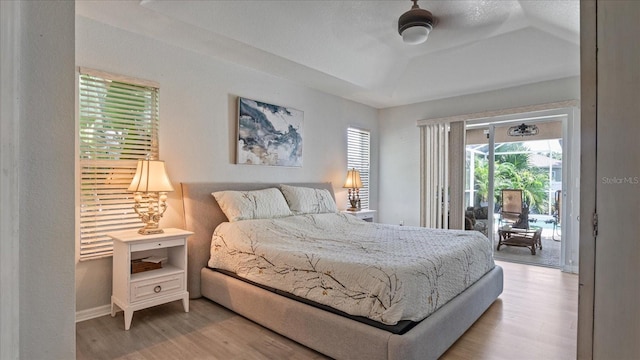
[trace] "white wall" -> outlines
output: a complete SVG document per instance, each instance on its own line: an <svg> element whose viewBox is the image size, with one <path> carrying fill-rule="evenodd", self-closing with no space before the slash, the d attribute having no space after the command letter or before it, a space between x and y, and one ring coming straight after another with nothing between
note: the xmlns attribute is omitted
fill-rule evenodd
<svg viewBox="0 0 640 360"><path fill-rule="evenodd" d="M22 1L21 6L21 40L19 77L20 81L19 148L19 187L20 207L19 214L20 324L20 359L75 359L74 234L74 132L74 12L74 1L50 2Z"/></svg>
<svg viewBox="0 0 640 360"><path fill-rule="evenodd" d="M303 181L332 181L337 196L339 207L344 208L346 203L346 192L341 188L346 172L346 130L348 126L358 126L372 131L372 149L377 148L378 130L377 111L372 108L304 87L270 75L188 51L81 17L76 17L76 65L160 82L160 135L161 159L166 161L168 173L177 190L182 181L290 182ZM235 165L236 96L241 96L292 107L304 111L303 168L293 168ZM108 304L111 291L111 258L77 263L77 310L82 311ZM161 226L181 226L180 205L176 200L179 196L176 191ZM377 186L375 178L372 182L372 207L377 206ZM372 174L377 172L377 152L372 157Z"/></svg>
<svg viewBox="0 0 640 360"><path fill-rule="evenodd" d="M420 132L415 123L419 120L474 113L485 111L504 109L569 100L580 99L580 85L578 76L564 79L542 82L534 84L499 90L450 98L379 110L379 145L379 165L380 169L378 181L380 190L378 205L378 221L385 223L398 224L403 221L405 225L419 226L420 192Z"/></svg>

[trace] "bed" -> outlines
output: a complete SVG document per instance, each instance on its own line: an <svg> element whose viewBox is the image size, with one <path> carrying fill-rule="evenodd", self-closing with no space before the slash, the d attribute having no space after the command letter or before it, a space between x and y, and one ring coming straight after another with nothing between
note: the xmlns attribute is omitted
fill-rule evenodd
<svg viewBox="0 0 640 360"><path fill-rule="evenodd" d="M474 323L502 292L503 279L502 270L499 266L493 267L470 286L422 320L413 324L409 331L397 333L306 303L264 287L241 280L229 274L208 268L213 230L220 224L228 220L211 194L223 190L256 190L277 187L281 184L255 183L182 183L185 228L195 233L188 240L188 285L190 296L194 298L203 296L278 333L335 359L437 359ZM331 183L298 183L289 185L328 190L333 197Z"/></svg>

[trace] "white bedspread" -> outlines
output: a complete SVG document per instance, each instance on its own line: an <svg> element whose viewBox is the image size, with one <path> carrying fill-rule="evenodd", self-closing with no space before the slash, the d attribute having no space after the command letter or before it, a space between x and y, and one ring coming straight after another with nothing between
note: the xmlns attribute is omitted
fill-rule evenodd
<svg viewBox="0 0 640 360"><path fill-rule="evenodd" d="M494 266L490 242L484 235L474 231L442 230L368 223L349 215L335 214L316 214L264 220L248 220L220 224L215 231L212 240L209 267L229 270L246 279L300 296L332 307L352 315L362 316L387 324L394 324L401 320L418 321L426 317L480 278Z"/></svg>

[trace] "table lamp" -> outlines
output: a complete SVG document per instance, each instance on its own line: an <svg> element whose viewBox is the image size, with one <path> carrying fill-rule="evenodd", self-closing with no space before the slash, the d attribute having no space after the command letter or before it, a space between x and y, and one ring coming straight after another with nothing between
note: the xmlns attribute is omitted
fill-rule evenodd
<svg viewBox="0 0 640 360"><path fill-rule="evenodd" d="M158 160L150 160L147 159L138 161L136 172L130 185L128 191L133 192L135 201L134 210L146 225L142 228L137 232L144 235L162 233L163 231L159 226L159 222L167 208L167 193L174 190L166 173L164 161Z"/></svg>
<svg viewBox="0 0 640 360"><path fill-rule="evenodd" d="M348 189L348 197L351 207L346 210L350 211L355 211L359 210L359 204L360 200L359 195L359 189L363 187L359 171L354 168L350 169L352 170L348 170L347 177L345 183L343 187Z"/></svg>

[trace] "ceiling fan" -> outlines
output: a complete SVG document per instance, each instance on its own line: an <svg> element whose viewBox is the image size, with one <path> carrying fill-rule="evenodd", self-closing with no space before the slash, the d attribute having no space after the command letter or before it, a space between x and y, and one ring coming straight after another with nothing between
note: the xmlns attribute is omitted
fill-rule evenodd
<svg viewBox="0 0 640 360"><path fill-rule="evenodd" d="M430 11L422 9L420 9L417 3L418 0L410 0L414 3L410 10L401 15L398 21L398 33L402 36L404 43L413 45L420 44L426 41L429 34L435 25L436 19Z"/></svg>
<svg viewBox="0 0 640 360"><path fill-rule="evenodd" d="M521 125L513 126L508 129L508 135L511 136L530 136L537 135L539 132L539 128L535 125L527 125L523 123Z"/></svg>

